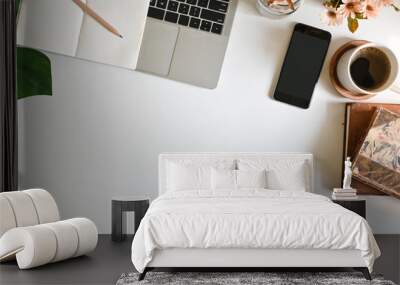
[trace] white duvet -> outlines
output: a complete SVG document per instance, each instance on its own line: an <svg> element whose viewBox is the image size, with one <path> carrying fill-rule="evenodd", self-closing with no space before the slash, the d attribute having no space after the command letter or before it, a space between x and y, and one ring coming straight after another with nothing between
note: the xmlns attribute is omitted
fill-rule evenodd
<svg viewBox="0 0 400 285"><path fill-rule="evenodd" d="M237 191L183 191L167 193L161 196L154 201L143 219L134 238L132 246L132 261L136 269L141 273L151 260L155 249L176 248L271 248L278 249L282 248L299 249L356 249L360 250L367 267L372 271L374 260L381 254L367 222L360 216L339 206L323 196L305 192L249 189Z"/></svg>

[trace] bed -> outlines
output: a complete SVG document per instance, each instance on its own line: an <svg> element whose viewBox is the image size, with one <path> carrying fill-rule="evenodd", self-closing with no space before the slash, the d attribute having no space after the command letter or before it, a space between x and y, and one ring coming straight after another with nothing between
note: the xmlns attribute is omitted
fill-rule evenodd
<svg viewBox="0 0 400 285"><path fill-rule="evenodd" d="M132 261L136 269L141 273L138 279L143 279L147 271L156 268L212 267L235 268L242 271L246 268L295 267L349 267L361 270L366 278L370 280L374 261L379 256L380 252L368 223L360 216L334 203L324 196L313 193L313 154L273 153L170 153L159 155L159 197L154 200L136 232L132 245Z"/></svg>

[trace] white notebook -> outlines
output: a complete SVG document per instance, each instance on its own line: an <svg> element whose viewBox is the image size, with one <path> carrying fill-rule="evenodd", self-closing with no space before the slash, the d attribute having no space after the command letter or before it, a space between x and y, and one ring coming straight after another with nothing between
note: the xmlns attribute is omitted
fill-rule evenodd
<svg viewBox="0 0 400 285"><path fill-rule="evenodd" d="M17 34L17 43L20 45L84 59L131 69L135 69L139 53L149 4L149 0L82 0L91 8L122 34L123 38L116 36L102 26L91 17L87 15L71 0L23 0L18 21Z"/></svg>

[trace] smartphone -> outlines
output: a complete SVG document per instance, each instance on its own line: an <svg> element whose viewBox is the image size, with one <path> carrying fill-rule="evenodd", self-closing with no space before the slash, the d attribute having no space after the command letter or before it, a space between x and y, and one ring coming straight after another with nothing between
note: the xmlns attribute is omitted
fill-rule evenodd
<svg viewBox="0 0 400 285"><path fill-rule="evenodd" d="M299 23L295 26L279 77L274 94L274 99L289 104L306 109L309 107L314 89L320 75L322 68L331 39L331 35L329 32Z"/></svg>

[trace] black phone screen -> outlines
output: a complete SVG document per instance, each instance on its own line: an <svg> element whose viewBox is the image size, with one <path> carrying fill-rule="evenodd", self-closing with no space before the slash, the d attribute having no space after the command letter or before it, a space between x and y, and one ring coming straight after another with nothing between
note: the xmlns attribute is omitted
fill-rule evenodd
<svg viewBox="0 0 400 285"><path fill-rule="evenodd" d="M313 92L321 71L329 45L331 36L329 32L301 24L296 24L284 61L274 95L274 99L303 108L308 108L310 103Z"/></svg>

